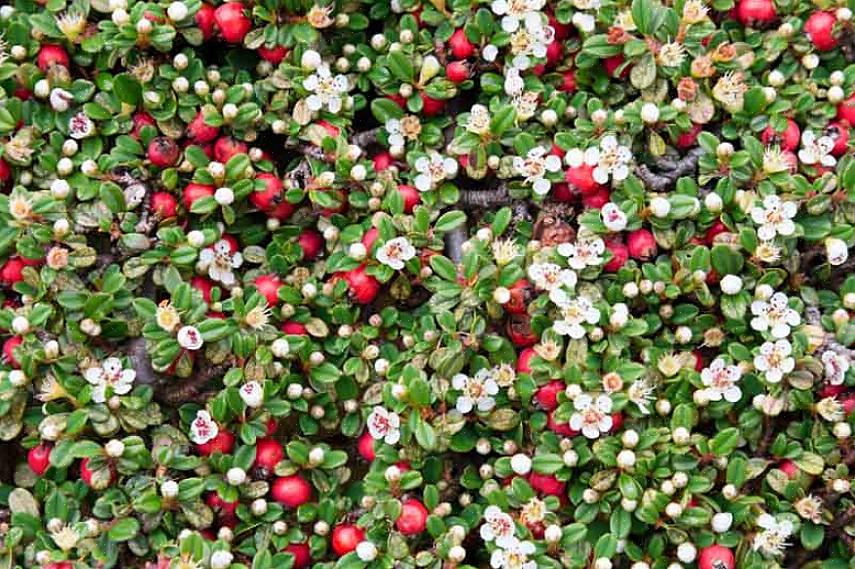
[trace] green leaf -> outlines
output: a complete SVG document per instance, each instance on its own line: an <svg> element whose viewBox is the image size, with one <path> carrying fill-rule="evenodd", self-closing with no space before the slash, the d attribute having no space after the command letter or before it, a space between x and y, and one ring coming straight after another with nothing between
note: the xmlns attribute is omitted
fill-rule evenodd
<svg viewBox="0 0 855 569"><path fill-rule="evenodd" d="M111 540L120 542L129 540L135 537L139 530L139 522L134 518L124 518L119 520L112 526L108 532L108 536Z"/></svg>
<svg viewBox="0 0 855 569"><path fill-rule="evenodd" d="M100 185L100 198L113 214L124 212L126 208L126 205L124 195L121 189L118 185L111 182L107 182Z"/></svg>
<svg viewBox="0 0 855 569"><path fill-rule="evenodd" d="M743 256L726 245L715 245L711 252L711 260L713 268L722 276L729 274L739 274L744 264L744 260Z"/></svg>
<svg viewBox="0 0 855 569"><path fill-rule="evenodd" d="M466 220L466 215L464 212L457 210L452 210L442 215L436 222L434 228L438 232L447 232L463 224Z"/></svg>
<svg viewBox="0 0 855 569"><path fill-rule="evenodd" d="M410 58L401 51L397 51L389 54L387 61L389 69L396 78L407 83L413 83L415 73L413 64Z"/></svg>
<svg viewBox="0 0 855 569"><path fill-rule="evenodd" d="M734 427L729 427L719 432L710 442L710 450L717 456L726 456L736 449L740 439L739 429Z"/></svg>

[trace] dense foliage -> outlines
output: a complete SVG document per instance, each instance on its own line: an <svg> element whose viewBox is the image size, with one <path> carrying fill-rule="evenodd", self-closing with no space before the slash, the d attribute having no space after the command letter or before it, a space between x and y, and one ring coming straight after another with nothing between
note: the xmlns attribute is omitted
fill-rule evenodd
<svg viewBox="0 0 855 569"><path fill-rule="evenodd" d="M855 566L854 347L855 267L855 167L850 140L855 123L854 0L421 0L211 0L17 0L0 8L0 392L0 566L11 568L275 569L304 568L678 569L843 568Z"/></svg>

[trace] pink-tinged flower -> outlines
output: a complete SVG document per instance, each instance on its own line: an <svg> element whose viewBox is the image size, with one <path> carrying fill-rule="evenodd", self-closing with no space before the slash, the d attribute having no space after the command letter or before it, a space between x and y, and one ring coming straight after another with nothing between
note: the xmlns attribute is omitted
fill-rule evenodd
<svg viewBox="0 0 855 569"><path fill-rule="evenodd" d="M585 437L591 439L596 439L603 433L609 432L614 424L611 414L613 403L608 395L601 394L595 398L588 394L581 394L573 400L576 411L572 416L569 423L571 429L582 432Z"/></svg>
<svg viewBox="0 0 855 569"><path fill-rule="evenodd" d="M400 439L400 419L397 413L391 412L384 408L376 405L367 420L367 425L370 435L376 440L382 440L386 443L392 445L396 444Z"/></svg>
<svg viewBox="0 0 855 569"><path fill-rule="evenodd" d="M85 113L80 112L70 118L68 127L70 136L75 139L82 139L92 136L95 132L95 124Z"/></svg>
<svg viewBox="0 0 855 569"><path fill-rule="evenodd" d="M109 387L111 395L124 395L131 391L137 373L132 369L124 369L121 359L112 357L105 360L101 366L91 367L85 371L84 376L88 383L94 386L92 390L92 400L97 403L104 403L107 398L107 391Z"/></svg>
<svg viewBox="0 0 855 569"><path fill-rule="evenodd" d="M848 357L842 355L830 350L826 350L822 355L822 360L824 367L826 380L832 385L840 385L844 382L846 374L850 367L850 363Z"/></svg>
<svg viewBox="0 0 855 569"><path fill-rule="evenodd" d="M232 269L239 268L243 263L243 259L242 254L238 251L233 253L229 242L225 240L220 240L211 247L206 248L201 251L199 255L198 269L206 272L210 278L227 286L233 286L236 282Z"/></svg>
<svg viewBox="0 0 855 569"><path fill-rule="evenodd" d="M516 539L514 536L515 528L515 524L513 518L495 505L492 505L487 507L484 513L484 519L485 523L480 527L480 536L486 542L493 542L499 547L504 548L513 544Z"/></svg>
<svg viewBox="0 0 855 569"><path fill-rule="evenodd" d="M768 301L758 300L751 303L751 312L755 316L751 321L751 327L755 330L761 332L769 332L775 338L785 338L791 333L791 327L799 325L801 321L799 314L788 306L789 298L783 293L777 291Z"/></svg>
<svg viewBox="0 0 855 569"><path fill-rule="evenodd" d="M196 444L204 444L216 438L219 433L219 428L217 424L206 410L199 410L190 426L190 438Z"/></svg>
<svg viewBox="0 0 855 569"><path fill-rule="evenodd" d="M262 386L256 381L250 381L241 386L239 392L240 396L246 405L251 408L257 408L261 406L263 402L263 397L264 395Z"/></svg>
<svg viewBox="0 0 855 569"><path fill-rule="evenodd" d="M793 371L795 364L795 359L791 357L792 347L789 341L785 340L779 340L775 342L766 342L761 346L759 354L755 357L753 361L755 369L762 373L768 383L779 383L785 375Z"/></svg>
<svg viewBox="0 0 855 569"><path fill-rule="evenodd" d="M197 328L193 326L183 326L179 331L177 335L177 341L181 347L187 350L194 351L200 349L204 342L201 334Z"/></svg>
<svg viewBox="0 0 855 569"><path fill-rule="evenodd" d="M741 372L739 367L735 365L727 365L724 359L720 358L716 358L709 366L701 371L701 378L708 396L711 401L720 401L722 398L731 403L739 402L742 394L741 389L735 384L741 379Z"/></svg>

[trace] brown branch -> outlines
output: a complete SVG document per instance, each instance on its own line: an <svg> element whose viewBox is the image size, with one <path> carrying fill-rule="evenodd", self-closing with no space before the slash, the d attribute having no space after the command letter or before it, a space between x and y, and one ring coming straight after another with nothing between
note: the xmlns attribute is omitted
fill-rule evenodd
<svg viewBox="0 0 855 569"><path fill-rule="evenodd" d="M463 257L462 247L463 243L468 239L468 227L466 221L457 227L447 232L444 237L445 243L445 252L447 257L455 263L459 263Z"/></svg>
<svg viewBox="0 0 855 569"><path fill-rule="evenodd" d="M352 144L362 148L377 142L377 137L381 127L377 127L354 134L352 138Z"/></svg>
<svg viewBox="0 0 855 569"><path fill-rule="evenodd" d="M684 156L677 160L667 157L658 159L655 165L656 173L647 164L641 164L636 167L636 173L648 189L655 192L661 192L670 189L681 177L693 174L697 168L699 158L705 153L701 147L695 147Z"/></svg>
<svg viewBox="0 0 855 569"><path fill-rule="evenodd" d="M127 345L126 353L130 360L133 368L136 372L136 382L141 384L152 385L158 381L159 377L152 367L146 344L145 338L141 337L137 337L130 340Z"/></svg>
<svg viewBox="0 0 855 569"><path fill-rule="evenodd" d="M204 362L200 369L186 380L166 386L158 392L158 399L164 403L171 406L175 406L185 402L201 400L206 393L203 391L209 382L223 375L231 367L231 362L214 365L209 362Z"/></svg>
<svg viewBox="0 0 855 569"><path fill-rule="evenodd" d="M497 188L488 190L474 190L462 189L460 193L458 204L464 207L473 208L489 208L508 204L510 200L506 183L501 183Z"/></svg>

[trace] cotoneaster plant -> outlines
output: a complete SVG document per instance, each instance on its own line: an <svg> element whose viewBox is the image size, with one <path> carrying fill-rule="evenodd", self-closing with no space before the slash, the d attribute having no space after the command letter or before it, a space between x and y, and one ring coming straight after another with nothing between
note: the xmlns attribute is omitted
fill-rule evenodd
<svg viewBox="0 0 855 569"><path fill-rule="evenodd" d="M369 0L15 0L0 6L0 345L0 556L10 569L476 569L847 569L855 555L853 414L855 410L855 263L849 253L855 242L855 34L851 1L695 0Z"/></svg>

